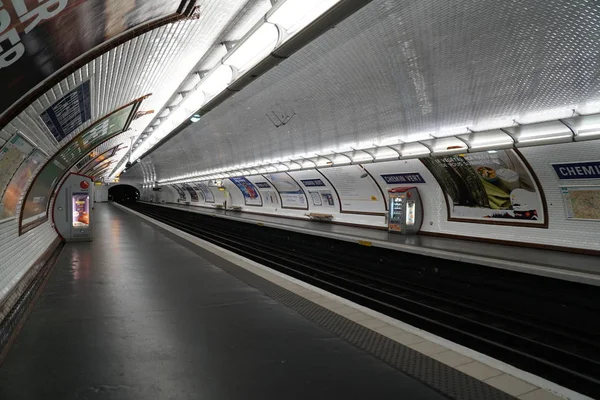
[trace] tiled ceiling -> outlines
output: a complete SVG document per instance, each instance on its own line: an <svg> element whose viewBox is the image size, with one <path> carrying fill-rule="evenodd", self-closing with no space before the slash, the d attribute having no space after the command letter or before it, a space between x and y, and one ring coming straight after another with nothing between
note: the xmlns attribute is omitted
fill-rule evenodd
<svg viewBox="0 0 600 400"><path fill-rule="evenodd" d="M223 31L231 30L231 26L243 17L242 13L248 3L256 3L256 0L229 0L225 2L218 0L196 1L200 8L199 18L184 19L155 29L134 38L105 53L77 70L48 91L7 124L0 132L0 146L16 132L21 132L50 157L69 141L99 119L135 99L148 94L152 94L142 102L141 111L161 110L174 93L183 80L213 46ZM58 143L41 119L40 114L63 96L89 79L91 85L91 118ZM131 126L132 130L100 147L113 146L121 139L122 146L130 146L130 136L137 136L153 118L153 113L133 121Z"/></svg>
<svg viewBox="0 0 600 400"><path fill-rule="evenodd" d="M323 151L357 143L372 142L390 137L399 137L409 141L426 136L493 126L495 122L547 117L575 109L580 110L600 101L600 3L587 0L540 0L518 1L474 0L375 0L364 8L326 33L230 98L145 158L144 163L152 164L153 180L161 180L216 168ZM293 116L287 124L278 128L271 122ZM142 176L136 167L127 173Z"/></svg>

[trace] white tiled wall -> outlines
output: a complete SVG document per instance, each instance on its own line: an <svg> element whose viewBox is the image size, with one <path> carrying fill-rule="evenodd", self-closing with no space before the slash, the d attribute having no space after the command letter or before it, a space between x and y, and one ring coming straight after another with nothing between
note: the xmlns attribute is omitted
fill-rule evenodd
<svg viewBox="0 0 600 400"><path fill-rule="evenodd" d="M555 145L524 148L520 150L538 177L546 198L548 210L548 228L509 226L448 221L446 201L440 187L431 173L418 159L384 162L364 165L386 194L388 187L381 177L381 174L394 173L420 173L426 183L410 185L419 187L424 207L424 221L421 231L486 239L493 239L532 244L539 244L583 249L600 250L600 221L567 220L560 186L600 185L600 180L565 182L560 183L550 163L600 160L600 141L589 141ZM340 213L338 206L326 211L323 207L315 207L309 199L309 210L299 210L283 209L271 206L265 207L255 207L245 206L241 192L230 181L224 180L233 201L233 205L240 206L245 212L255 212L294 217L307 218L306 214L312 212L326 212L334 215L334 221L380 227L385 227L384 217ZM314 179L320 176L316 171L291 172L296 179ZM164 187L160 197L167 202L174 202L177 196L170 194L169 187ZM249 177L250 181L263 180L259 177ZM382 205L381 212L385 212Z"/></svg>

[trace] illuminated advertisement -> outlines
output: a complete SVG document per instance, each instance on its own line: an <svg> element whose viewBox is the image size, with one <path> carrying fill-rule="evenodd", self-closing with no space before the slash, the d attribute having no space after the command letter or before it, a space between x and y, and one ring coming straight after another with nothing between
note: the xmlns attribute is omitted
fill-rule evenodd
<svg viewBox="0 0 600 400"><path fill-rule="evenodd" d="M305 193L295 180L291 176L284 172L280 173L270 174L264 176L277 190L281 198L281 203L283 208L308 209L308 202Z"/></svg>
<svg viewBox="0 0 600 400"><path fill-rule="evenodd" d="M427 167L439 184L447 201L449 220L468 222L483 222L500 224L533 226L546 224L543 197L532 172L516 150L501 150L493 153L488 152L472 153L461 155L422 158L421 162Z"/></svg>
<svg viewBox="0 0 600 400"><path fill-rule="evenodd" d="M132 118L140 103L136 101L120 109L96 122L63 147L42 169L36 177L29 190L22 209L21 220L21 233L23 233L23 227L27 228L32 227L34 223L45 220L50 199L60 179L67 172L83 157L100 144L126 130Z"/></svg>
<svg viewBox="0 0 600 400"><path fill-rule="evenodd" d="M258 190L247 178L243 177L235 177L233 178L229 178L231 182L235 184L241 192L243 196L246 205L257 206L262 206L262 200Z"/></svg>
<svg viewBox="0 0 600 400"><path fill-rule="evenodd" d="M71 62L96 47L137 26L159 18L175 14L181 0L49 0L0 0L0 35L2 43L0 50L0 80L1 84L0 115L33 88ZM53 134L63 135L56 129Z"/></svg>
<svg viewBox="0 0 600 400"><path fill-rule="evenodd" d="M89 207L89 193L76 193L72 195L72 219L73 217L72 224L73 227L85 227L89 226L90 222Z"/></svg>

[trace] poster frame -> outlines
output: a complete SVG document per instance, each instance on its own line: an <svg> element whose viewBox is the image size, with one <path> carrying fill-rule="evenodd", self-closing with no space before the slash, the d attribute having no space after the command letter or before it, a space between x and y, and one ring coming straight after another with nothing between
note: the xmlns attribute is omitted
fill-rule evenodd
<svg viewBox="0 0 600 400"><path fill-rule="evenodd" d="M253 183L245 176L239 176L235 177L231 177L227 179L240 191L244 200L244 204L245 206L254 207L263 207L264 204L262 196L260 192L254 183ZM257 194L260 201L260 204L248 204L248 200L247 198L239 186L235 183L233 179L241 179L239 178L245 179L249 184L255 188Z"/></svg>
<svg viewBox="0 0 600 400"><path fill-rule="evenodd" d="M368 216L386 216L388 209L388 204L383 190L377 181L369 171L361 164L353 164L362 168L364 172L368 174L368 176L375 185L381 194L386 212L353 211L349 210L344 210L342 206L342 202L341 197L336 187L321 171L321 169L327 169L322 167L318 168L314 168L329 182L329 184L333 189L338 199L339 208L339 212L342 214L365 215Z"/></svg>
<svg viewBox="0 0 600 400"><path fill-rule="evenodd" d="M563 190L563 189L567 189L573 188L571 189L588 188L597 188L600 192L600 185L577 185L575 181L570 185L559 185L559 189L561 193L561 197L563 202L563 207L565 214L565 220L570 221L590 221L595 223L599 223L600 219L580 218L575 217L569 218L568 215L568 208Z"/></svg>
<svg viewBox="0 0 600 400"><path fill-rule="evenodd" d="M446 204L447 221L452 222L471 223L478 224L502 226L521 227L544 229L548 229L549 223L549 216L546 196L540 181L532 166L519 150L514 148L507 149L507 151L513 150L517 156L527 169L533 179L538 191L538 195L541 201L544 215L544 223L532 223L520 222L517 220L512 220L508 221L504 220L491 218L487 219L477 219L452 217L451 211L452 207L446 194L441 190ZM424 167L429 171L425 163L419 158ZM433 177L436 183L441 187L434 175Z"/></svg>
<svg viewBox="0 0 600 400"><path fill-rule="evenodd" d="M295 182L302 192L306 201L306 207L294 207L284 206L283 199L279 190L276 186L265 174L260 174L275 190L278 194L280 199L280 209L303 210L309 210L309 200L307 195L303 188L303 185L299 184L289 173L285 172L281 172L277 171L279 172L274 172L268 175L279 173L287 174L287 176Z"/></svg>

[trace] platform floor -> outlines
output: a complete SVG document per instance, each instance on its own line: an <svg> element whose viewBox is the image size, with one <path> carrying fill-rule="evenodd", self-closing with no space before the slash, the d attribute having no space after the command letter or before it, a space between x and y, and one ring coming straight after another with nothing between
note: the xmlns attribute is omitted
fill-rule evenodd
<svg viewBox="0 0 600 400"><path fill-rule="evenodd" d="M236 278L202 255L201 250L112 205L100 204L94 211L94 242L66 244L38 300L0 367L0 399L245 399L446 399L441 394L338 337L253 287Z"/></svg>
<svg viewBox="0 0 600 400"><path fill-rule="evenodd" d="M399 235L382 230L272 216L243 212L229 211L179 204L162 204L162 206L182 209L205 214L216 215L244 222L261 223L265 225L299 232L344 240L362 240L371 241L374 245L404 251L501 268L600 286L600 257L591 255L532 248L521 247L423 235Z"/></svg>

